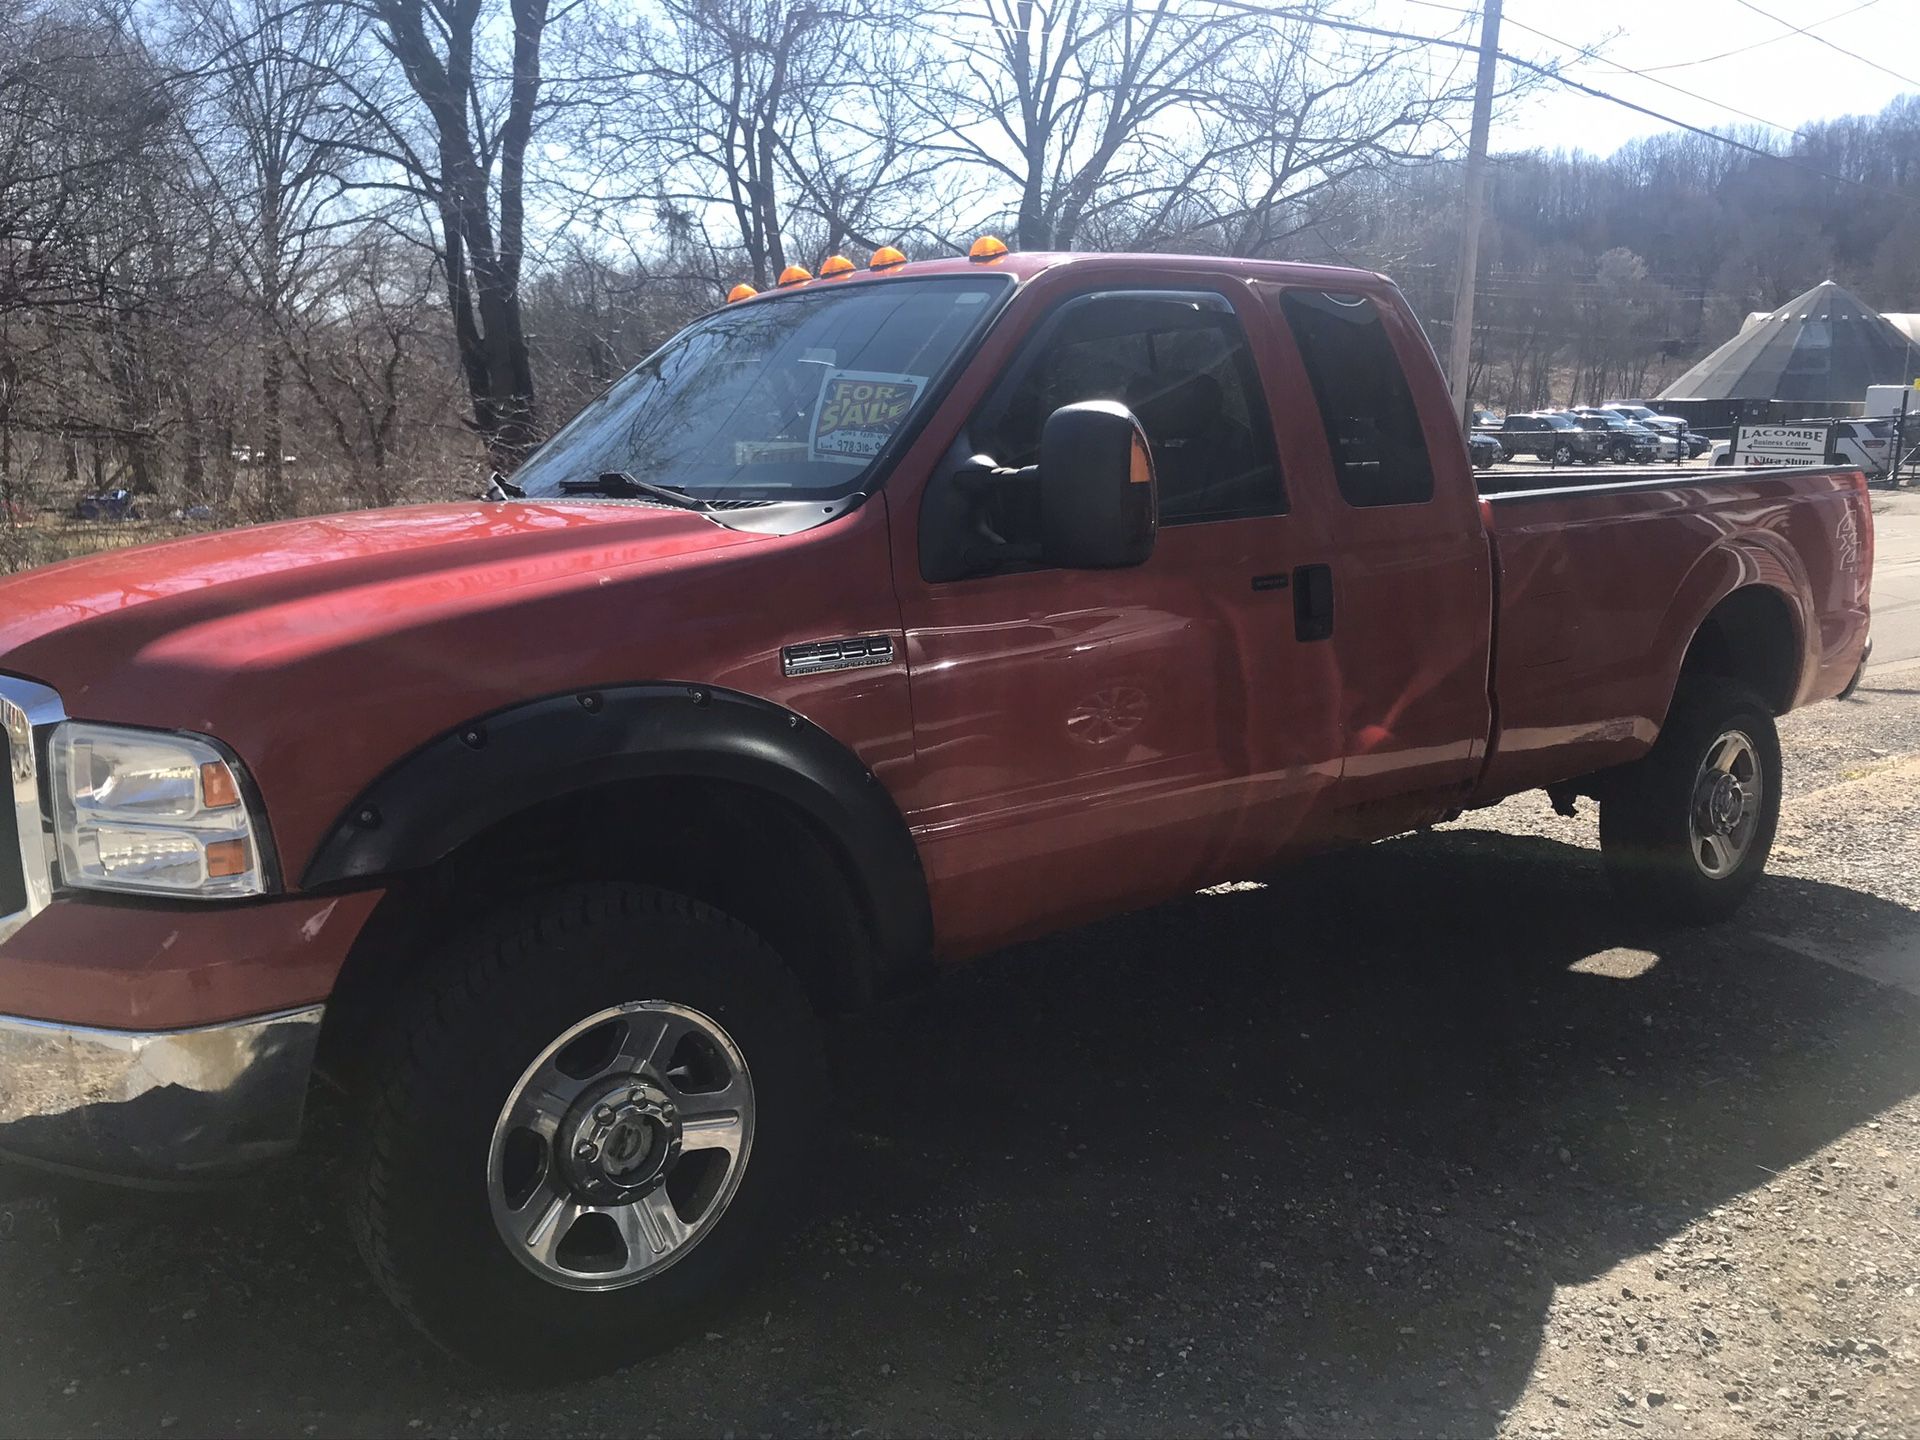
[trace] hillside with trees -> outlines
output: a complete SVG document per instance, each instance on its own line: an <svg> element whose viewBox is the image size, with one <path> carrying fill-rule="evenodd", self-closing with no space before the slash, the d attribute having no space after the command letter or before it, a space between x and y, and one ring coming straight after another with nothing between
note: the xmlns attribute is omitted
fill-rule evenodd
<svg viewBox="0 0 1920 1440"><path fill-rule="evenodd" d="M984 230L1023 248L1184 250L1358 263L1399 277L1442 350L1451 301L1470 60L1459 49L1329 27L1326 0L1259 9L1233 0L885 0L853 12L803 0L171 0L120 9L76 0L19 0L0 13L0 568L49 559L34 531L85 494L124 487L153 514L219 524L473 492L489 468L507 470L587 398L741 278L764 287L784 266L896 243L913 254L954 253ZM1818 124L1789 139L1737 131L1743 150L1683 132L1639 142L1610 157L1532 153L1495 157L1474 357L1476 396L1511 406L1649 390L1735 330L1741 320L1831 275L1885 309L1920 309L1920 96L1877 115ZM1501 104L1549 80L1522 74Z"/></svg>

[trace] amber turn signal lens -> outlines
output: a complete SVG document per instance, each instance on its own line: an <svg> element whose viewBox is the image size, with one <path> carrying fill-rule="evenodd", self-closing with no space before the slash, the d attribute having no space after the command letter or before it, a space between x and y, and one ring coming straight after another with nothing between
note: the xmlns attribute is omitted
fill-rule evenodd
<svg viewBox="0 0 1920 1440"><path fill-rule="evenodd" d="M219 878L238 876L245 873L248 867L247 847L244 840L235 839L214 842L207 845L205 852L208 877Z"/></svg>
<svg viewBox="0 0 1920 1440"><path fill-rule="evenodd" d="M238 805L240 799L234 775L226 764L219 762L207 762L199 766L204 806L209 809L220 809Z"/></svg>
<svg viewBox="0 0 1920 1440"><path fill-rule="evenodd" d="M835 255L827 258L822 264L819 272L820 278L832 278L853 272L856 268L853 262L845 256Z"/></svg>
<svg viewBox="0 0 1920 1440"><path fill-rule="evenodd" d="M905 264L908 259L903 252L893 246L883 246L874 251L869 263L869 268L877 270L890 268Z"/></svg>
<svg viewBox="0 0 1920 1440"><path fill-rule="evenodd" d="M1153 468L1151 454L1145 441L1137 433L1133 439L1131 448L1129 481L1133 484L1149 484L1153 478Z"/></svg>
<svg viewBox="0 0 1920 1440"><path fill-rule="evenodd" d="M752 297L758 293L755 287L744 283L740 283L731 288L727 293L726 300L729 304L744 300Z"/></svg>
<svg viewBox="0 0 1920 1440"><path fill-rule="evenodd" d="M812 279L812 274L803 267L796 265L791 265L782 270L778 278L778 285L784 287L800 283Z"/></svg>
<svg viewBox="0 0 1920 1440"><path fill-rule="evenodd" d="M968 257L972 262L981 263L996 260L1008 254L1008 247L999 238L989 235L977 238L969 248Z"/></svg>

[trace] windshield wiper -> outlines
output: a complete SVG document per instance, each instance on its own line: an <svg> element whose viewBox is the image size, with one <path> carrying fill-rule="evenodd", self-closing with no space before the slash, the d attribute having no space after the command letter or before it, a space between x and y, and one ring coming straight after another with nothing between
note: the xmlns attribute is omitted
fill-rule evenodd
<svg viewBox="0 0 1920 1440"><path fill-rule="evenodd" d="M689 494L685 490L639 479L624 471L606 471L590 480L562 480L558 488L562 494L591 494L614 498L631 498L639 496L656 499L680 508L703 512L711 508L707 502Z"/></svg>

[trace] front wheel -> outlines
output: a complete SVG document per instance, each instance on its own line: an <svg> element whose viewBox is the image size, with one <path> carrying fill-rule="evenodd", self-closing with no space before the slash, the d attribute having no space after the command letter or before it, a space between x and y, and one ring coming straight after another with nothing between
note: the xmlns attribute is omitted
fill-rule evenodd
<svg viewBox="0 0 1920 1440"><path fill-rule="evenodd" d="M363 1100L361 1165L353 1178L360 1244L382 1288L429 1337L460 1356L533 1379L607 1371L682 1337L705 1312L736 1294L797 1207L827 1086L816 1025L798 981L753 934L726 917L682 896L628 885L596 884L557 889L500 911L453 938L428 963L428 983L396 1001L394 1022Z"/></svg>
<svg viewBox="0 0 1920 1440"><path fill-rule="evenodd" d="M1571 464L1573 457L1572 448L1566 442L1561 442L1554 447L1551 453L1552 464L1559 465Z"/></svg>
<svg viewBox="0 0 1920 1440"><path fill-rule="evenodd" d="M1680 923L1702 923L1724 918L1738 906L1762 874L1777 828L1781 789L1781 757L1773 716L1757 695L1742 685L1716 678L1684 681L1653 751L1623 774L1601 804L1600 837L1608 876L1620 898L1658 917Z"/></svg>

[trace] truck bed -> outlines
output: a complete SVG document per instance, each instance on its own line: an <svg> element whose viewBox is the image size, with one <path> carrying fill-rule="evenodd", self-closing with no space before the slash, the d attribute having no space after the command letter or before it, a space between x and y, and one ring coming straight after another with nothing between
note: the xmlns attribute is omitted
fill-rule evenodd
<svg viewBox="0 0 1920 1440"><path fill-rule="evenodd" d="M1683 471L1652 467L1594 477L1564 470L1541 476L1482 477L1482 503L1494 558L1496 622L1491 681L1496 724L1476 802L1632 761L1648 749L1659 732L1689 643L1708 615L1735 590L1756 588L1742 615L1780 635L1776 685L1766 697L1778 712L1838 694L1851 676L1865 639L1871 559L1871 519L1863 474L1848 468Z"/></svg>

